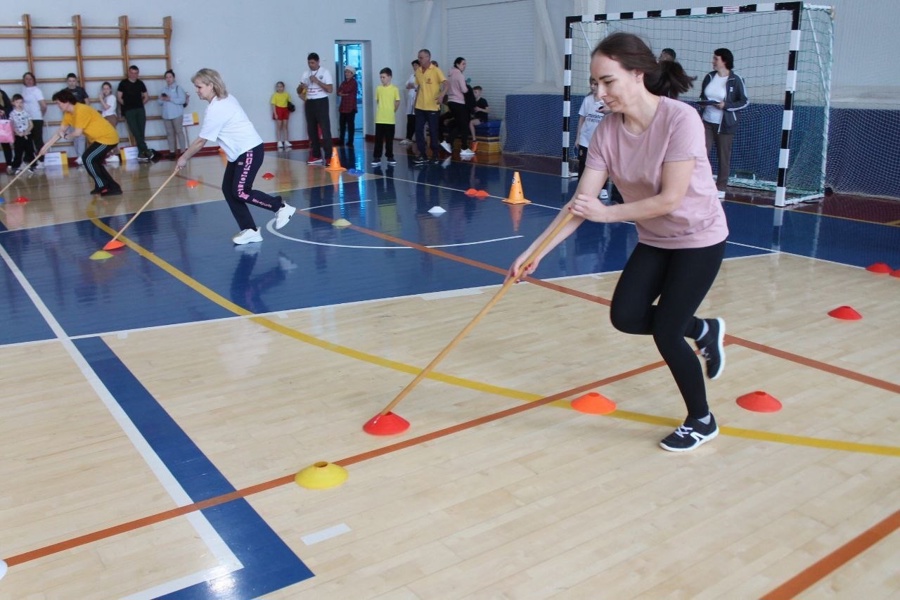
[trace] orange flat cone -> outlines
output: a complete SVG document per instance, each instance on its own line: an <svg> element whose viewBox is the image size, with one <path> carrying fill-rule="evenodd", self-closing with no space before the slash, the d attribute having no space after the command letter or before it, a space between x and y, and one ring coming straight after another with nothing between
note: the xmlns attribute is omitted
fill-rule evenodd
<svg viewBox="0 0 900 600"><path fill-rule="evenodd" d="M275 177L273 173L269 172L267 172L262 175L262 177L263 179L268 180L272 179Z"/></svg>
<svg viewBox="0 0 900 600"><path fill-rule="evenodd" d="M401 433L405 431L410 427L410 423L392 412L389 412L383 415L379 414L372 418L363 426L363 430L372 435L393 435Z"/></svg>
<svg viewBox="0 0 900 600"><path fill-rule="evenodd" d="M475 195L478 199L479 198L483 199L488 197L491 195L485 190L478 190Z"/></svg>
<svg viewBox="0 0 900 600"><path fill-rule="evenodd" d="M478 191L478 190L474 188L470 188L466 190L465 194L468 196L472 197L477 195Z"/></svg>
<svg viewBox="0 0 900 600"><path fill-rule="evenodd" d="M341 165L337 149L333 147L333 152L328 167L326 167L326 171L345 171L346 169Z"/></svg>
<svg viewBox="0 0 900 600"><path fill-rule="evenodd" d="M891 267L885 263L881 262L879 263L875 263L866 267L867 271L879 274L890 274L892 271Z"/></svg>
<svg viewBox="0 0 900 600"><path fill-rule="evenodd" d="M861 320L863 316L850 306L841 306L827 313L831 316L838 319L847 320Z"/></svg>
<svg viewBox="0 0 900 600"><path fill-rule="evenodd" d="M738 405L747 410L755 412L776 412L782 409L782 404L775 398L763 391L756 391L740 396L736 401Z"/></svg>
<svg viewBox="0 0 900 600"><path fill-rule="evenodd" d="M511 204L526 204L531 202L524 198L519 172L515 172L513 178L509 194L509 196L503 201Z"/></svg>
<svg viewBox="0 0 900 600"><path fill-rule="evenodd" d="M199 182L196 180L191 179L186 182L186 184L189 189L193 189L199 186Z"/></svg>
<svg viewBox="0 0 900 600"><path fill-rule="evenodd" d="M596 392L591 392L571 401L572 408L582 413L602 415L611 413L615 411L617 407L615 403L604 396Z"/></svg>
<svg viewBox="0 0 900 600"><path fill-rule="evenodd" d="M894 277L900 278L900 269L899 269L890 273L891 276Z"/></svg>
<svg viewBox="0 0 900 600"><path fill-rule="evenodd" d="M117 240L112 240L104 245L103 250L109 251L123 248L126 245L122 242Z"/></svg>

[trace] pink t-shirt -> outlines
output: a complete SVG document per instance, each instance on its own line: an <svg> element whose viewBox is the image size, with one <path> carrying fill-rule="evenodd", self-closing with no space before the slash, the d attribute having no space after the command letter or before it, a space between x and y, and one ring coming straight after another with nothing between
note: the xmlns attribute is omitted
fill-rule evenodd
<svg viewBox="0 0 900 600"><path fill-rule="evenodd" d="M709 247L725 240L729 234L726 219L717 191L708 159L703 124L696 110L680 101L661 96L658 109L648 129L637 135L628 132L624 126L623 115L616 113L610 114L599 124L588 148L586 167L596 170L607 171L627 203L644 199L658 194L661 189L663 163L695 159L695 165L687 191L680 205L672 213L636 222L639 241L651 246L668 249Z"/></svg>

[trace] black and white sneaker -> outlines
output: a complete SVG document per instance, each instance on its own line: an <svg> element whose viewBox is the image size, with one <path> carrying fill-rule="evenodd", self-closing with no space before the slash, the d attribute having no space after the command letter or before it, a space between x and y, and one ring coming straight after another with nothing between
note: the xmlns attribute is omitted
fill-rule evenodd
<svg viewBox="0 0 900 600"><path fill-rule="evenodd" d="M718 378L724 370L725 362L724 344L725 326L724 320L720 318L713 319L705 319L708 329L705 335L695 341L696 345L704 359L706 363L706 372L707 376L710 380L714 380Z"/></svg>
<svg viewBox="0 0 900 600"><path fill-rule="evenodd" d="M683 424L676 429L672 434L660 441L660 447L666 450L674 452L683 452L692 450L709 441L716 437L719 432L714 416L710 413L710 424L704 424L700 420L688 417Z"/></svg>

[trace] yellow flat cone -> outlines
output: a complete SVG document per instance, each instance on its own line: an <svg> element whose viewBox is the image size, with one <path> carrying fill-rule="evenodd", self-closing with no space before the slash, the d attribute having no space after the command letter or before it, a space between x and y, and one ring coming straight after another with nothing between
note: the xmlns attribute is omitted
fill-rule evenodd
<svg viewBox="0 0 900 600"><path fill-rule="evenodd" d="M332 223L333 227L340 228L345 228L350 226L351 224L348 220L341 218L336 220Z"/></svg>
<svg viewBox="0 0 900 600"><path fill-rule="evenodd" d="M348 473L344 468L334 464L326 462L318 462L302 470L295 475L295 483L300 486L309 489L327 489L341 485L348 477Z"/></svg>
<svg viewBox="0 0 900 600"><path fill-rule="evenodd" d="M90 260L104 260L109 259L113 257L113 255L103 250L98 250L90 256Z"/></svg>

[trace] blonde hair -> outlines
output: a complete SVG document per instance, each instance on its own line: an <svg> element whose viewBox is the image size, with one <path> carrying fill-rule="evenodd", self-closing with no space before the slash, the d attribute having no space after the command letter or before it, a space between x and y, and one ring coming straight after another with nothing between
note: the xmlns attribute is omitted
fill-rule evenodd
<svg viewBox="0 0 900 600"><path fill-rule="evenodd" d="M228 94L226 86L220 75L216 70L208 68L202 68L194 74L190 81L195 84L198 82L212 86L214 92L218 98L226 98Z"/></svg>

